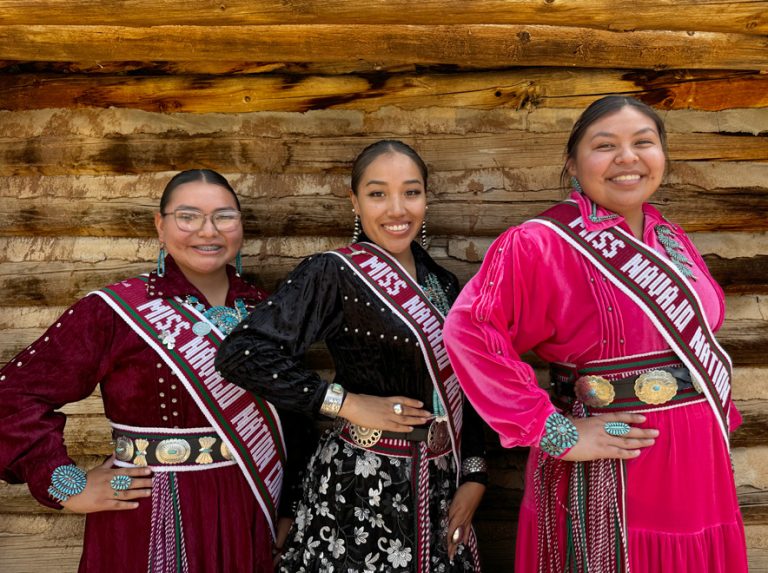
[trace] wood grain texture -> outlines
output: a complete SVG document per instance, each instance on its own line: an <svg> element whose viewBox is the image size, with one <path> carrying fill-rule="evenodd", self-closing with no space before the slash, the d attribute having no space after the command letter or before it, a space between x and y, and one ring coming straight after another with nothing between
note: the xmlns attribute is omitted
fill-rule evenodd
<svg viewBox="0 0 768 573"><path fill-rule="evenodd" d="M153 199L113 199L100 201L40 198L26 199L4 198L0 210L0 234L7 236L114 236L147 238L156 236L151 220L156 208ZM562 197L562 191L517 193L501 190L477 191L441 196L431 204L428 225L429 235L496 236L508 228L540 213ZM661 207L664 214L690 232L715 231L762 232L768 230L765 199L759 193L743 189L724 189L707 192L684 188L660 191L654 202ZM323 194L319 196L277 197L256 201L243 200L244 224L246 235L254 237L319 236L337 236L342 229L351 229L349 199ZM716 209L718 218L710 217ZM732 280L741 281L737 275Z"/></svg>
<svg viewBox="0 0 768 573"><path fill-rule="evenodd" d="M176 170L198 167L209 167L223 172L348 173L351 161L362 148L381 138L368 136L257 138L245 135L228 133L192 135L163 133L159 134L110 134L102 137L52 136L0 140L0 176L127 173ZM558 167L562 165L562 151L567 134L511 130L498 134L437 135L418 139L417 145L433 171L452 171L502 167L507 168ZM704 161L768 162L768 133L759 135L697 133L672 133L668 135L671 160Z"/></svg>
<svg viewBox="0 0 768 573"><path fill-rule="evenodd" d="M505 72L430 74L304 75L276 74L232 77L181 75L153 77L141 76L0 74L0 107L10 111L55 108L117 107L159 112L210 113L225 110L229 113L268 111L300 112L323 109L351 109L373 112L385 105L409 110L427 107L456 107L464 109L494 109L500 107L531 110L539 107L582 108L605 93L631 95L662 109L694 109L712 111L734 108L768 107L768 75L750 71L690 71L650 72L618 70L572 70L528 68Z"/></svg>
<svg viewBox="0 0 768 573"><path fill-rule="evenodd" d="M416 11L408 0L389 0L373 3L362 0L330 0L325 2L248 0L211 1L191 3L180 0L124 0L105 10L103 4L90 0L70 0L66 4L52 0L1 0L0 5L0 25L84 25L152 26L158 23L155 14L162 14L163 23L171 25L206 25L215 26L285 24L367 24L374 20L381 24L532 24L590 27L616 31L649 29L714 31L756 34L768 34L768 17L763 3L746 0L725 2L713 0L656 0L643 2L641 11L636 3L626 0L557 1L527 0L421 0Z"/></svg>
<svg viewBox="0 0 768 573"><path fill-rule="evenodd" d="M120 26L44 25L7 25L0 36L0 59L30 61L117 61L136 60L207 61L230 58L236 53L240 60L262 62L335 62L350 58L382 64L458 65L480 67L541 66L594 68L699 69L728 69L761 70L768 64L768 41L764 36L710 32L660 31L615 32L585 28L531 25L355 25L353 31L346 25L309 25L225 26L156 26L145 28Z"/></svg>

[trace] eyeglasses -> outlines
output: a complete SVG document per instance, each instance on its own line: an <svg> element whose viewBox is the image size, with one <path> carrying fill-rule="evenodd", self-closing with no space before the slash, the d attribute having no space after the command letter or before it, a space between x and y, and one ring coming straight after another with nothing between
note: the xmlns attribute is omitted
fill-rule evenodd
<svg viewBox="0 0 768 573"><path fill-rule="evenodd" d="M199 211L190 209L178 209L174 211L160 214L163 216L173 216L179 230L187 232L195 232L201 230L205 223L206 218L210 217L212 223L218 232L227 232L236 230L240 224L241 218L241 212L234 209L225 209L216 211L210 214L205 214Z"/></svg>

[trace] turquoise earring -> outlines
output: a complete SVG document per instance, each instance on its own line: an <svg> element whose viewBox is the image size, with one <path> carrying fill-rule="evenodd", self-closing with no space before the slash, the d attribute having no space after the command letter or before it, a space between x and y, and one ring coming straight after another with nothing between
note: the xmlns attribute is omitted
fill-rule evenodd
<svg viewBox="0 0 768 573"><path fill-rule="evenodd" d="M164 248L164 244L161 244L157 260L157 277L164 277L165 273L165 261L166 253Z"/></svg>

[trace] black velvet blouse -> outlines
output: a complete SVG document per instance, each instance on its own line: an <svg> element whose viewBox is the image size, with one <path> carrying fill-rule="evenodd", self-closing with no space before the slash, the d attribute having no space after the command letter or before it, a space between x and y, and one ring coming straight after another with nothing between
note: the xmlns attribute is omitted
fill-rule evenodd
<svg viewBox="0 0 768 573"><path fill-rule="evenodd" d="M401 395L423 400L426 409L432 409L433 385L420 349L408 327L377 299L340 257L326 253L307 257L268 300L259 304L251 313L225 340L219 350L216 365L227 380L262 396L279 408L299 412L314 418L321 418L319 411L329 383L303 365L302 358L309 346L318 341L325 341L334 362L337 382L350 392L381 396ZM429 273L437 276L451 304L458 295L459 285L455 276L435 263L422 247L412 243L418 282L423 286ZM466 399L463 406L462 458L485 456L483 423Z"/></svg>

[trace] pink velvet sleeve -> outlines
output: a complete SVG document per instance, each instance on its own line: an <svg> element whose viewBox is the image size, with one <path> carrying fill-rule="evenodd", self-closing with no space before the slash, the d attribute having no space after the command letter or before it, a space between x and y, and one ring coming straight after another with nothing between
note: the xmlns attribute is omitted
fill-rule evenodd
<svg viewBox="0 0 768 573"><path fill-rule="evenodd" d="M539 387L533 369L519 358L521 354L532 348L552 334L554 325L548 324L546 308L552 299L551 278L543 276L543 269L535 263L540 256L531 228L511 228L492 244L479 271L464 288L449 314L444 331L445 343L453 366L464 392L478 412L500 436L502 445L508 447L538 444L543 433L546 418L555 411L546 392Z"/></svg>

